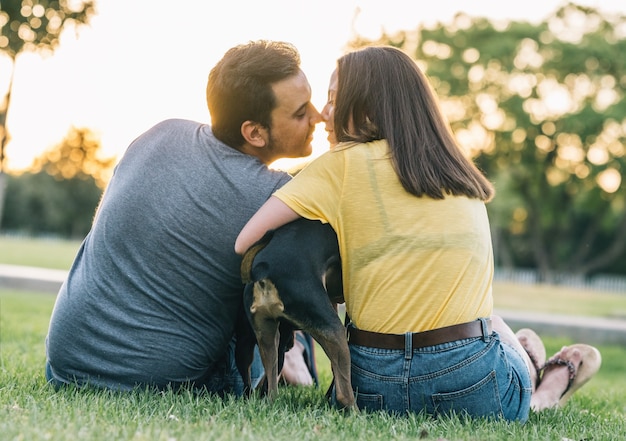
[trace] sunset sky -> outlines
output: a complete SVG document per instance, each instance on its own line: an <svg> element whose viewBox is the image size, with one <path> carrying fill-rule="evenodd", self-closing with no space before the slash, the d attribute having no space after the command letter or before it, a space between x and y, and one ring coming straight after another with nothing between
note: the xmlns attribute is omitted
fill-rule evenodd
<svg viewBox="0 0 626 441"><path fill-rule="evenodd" d="M413 30L420 24L449 21L458 12L495 19L541 21L565 2L558 0L527 0L519 2L496 0L441 0L424 2L415 0L272 0L213 2L202 0L185 0L163 3L152 0L97 0L97 13L89 27L65 33L56 52L50 56L26 53L18 57L11 105L7 123L11 138L7 151L9 170L26 169L35 157L61 141L72 126L89 128L100 136L105 156L120 156L132 140L157 122L167 118L185 118L209 123L205 100L205 88L208 72L230 46L261 38L291 41L300 49L303 68L313 88L313 103L321 110L325 102L328 79L337 58L355 31L368 38L377 38L382 31ZM580 0L575 3L596 7L605 12L626 14L626 2L622 0ZM0 93L4 96L9 78L10 60L0 55ZM314 142L316 155L328 148L321 123Z"/></svg>

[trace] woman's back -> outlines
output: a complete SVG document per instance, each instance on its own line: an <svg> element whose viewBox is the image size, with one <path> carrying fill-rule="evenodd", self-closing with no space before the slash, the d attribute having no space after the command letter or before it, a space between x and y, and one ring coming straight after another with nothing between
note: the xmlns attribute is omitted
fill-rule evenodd
<svg viewBox="0 0 626 441"><path fill-rule="evenodd" d="M472 320L492 313L491 281L493 273L492 251L488 220L484 202L460 196L450 196L440 199L413 196L403 188L391 164L387 143L381 140L365 144L341 145L319 158L299 173L298 177L275 194L302 216L330 222L338 235L344 271L344 284L348 314L359 328L377 332L392 333L417 332Z"/></svg>

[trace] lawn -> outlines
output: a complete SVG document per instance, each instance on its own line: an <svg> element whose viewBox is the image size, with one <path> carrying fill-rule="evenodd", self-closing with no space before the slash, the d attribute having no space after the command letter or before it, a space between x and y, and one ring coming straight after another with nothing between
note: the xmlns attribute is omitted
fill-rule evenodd
<svg viewBox="0 0 626 441"><path fill-rule="evenodd" d="M0 264L22 265L54 269L69 269L79 247L81 242L76 240L62 240L51 238L39 238L4 236L0 236Z"/></svg>
<svg viewBox="0 0 626 441"><path fill-rule="evenodd" d="M319 349L318 356L322 386L318 389L283 387L274 403L255 397L249 400L201 396L185 393L138 391L130 393L64 390L56 393L46 385L43 373L45 336L54 298L51 294L12 291L0 288L0 439L5 440L230 440L336 440L351 441L399 439L454 440L605 440L626 439L626 347L600 346L604 364L597 376L572 398L566 407L531 415L529 423L521 424L479 420L467 421L460 417L433 419L426 416L391 417L383 414L344 414L327 406L323 394L331 379L328 361ZM529 286L518 291L512 286L505 289L524 295L537 295L542 302L560 304L564 293L543 288L542 294L528 294ZM0 263L33 265L30 260L8 256L5 239L0 238ZM611 308L619 308L624 303L611 304L615 296L607 295L597 313L603 316ZM566 340L546 339L548 353L554 353ZM577 293L576 301L593 303L598 293ZM79 244L74 242L72 256Z"/></svg>

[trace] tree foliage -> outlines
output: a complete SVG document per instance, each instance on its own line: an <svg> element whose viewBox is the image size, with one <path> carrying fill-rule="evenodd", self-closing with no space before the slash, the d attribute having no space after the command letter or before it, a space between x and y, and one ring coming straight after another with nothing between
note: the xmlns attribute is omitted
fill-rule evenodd
<svg viewBox="0 0 626 441"><path fill-rule="evenodd" d="M115 158L101 159L97 157L101 144L94 134L87 129L72 128L63 141L34 161L32 172L9 177L7 187L6 208L4 212L3 225L6 230L32 235L46 234L72 238L83 238L88 232L103 189L114 165Z"/></svg>
<svg viewBox="0 0 626 441"><path fill-rule="evenodd" d="M416 49L410 48L410 34L405 33L396 38L395 44L410 52L427 73L459 140L495 184L497 192L495 200L489 205L497 265L536 267L547 280L553 272L565 271L586 274L602 271L624 272L626 265L626 186L622 178L626 165L626 56L626 18L622 16L605 16L595 9L568 4L558 10L547 20L536 25L525 22L497 23L460 14L450 23L418 28Z"/></svg>
<svg viewBox="0 0 626 441"><path fill-rule="evenodd" d="M77 26L87 24L95 11L95 2L91 0L0 0L0 51L12 60L12 69L8 88L0 105L0 220L4 206L5 184L4 162L5 158L5 149L9 139L9 133L6 126L7 116L10 105L13 82L13 75L18 55L24 51L53 51L58 45L62 31L70 26Z"/></svg>
<svg viewBox="0 0 626 441"><path fill-rule="evenodd" d="M84 128L71 128L63 141L46 152L40 157L35 159L31 168L34 172L43 171L59 180L66 180L75 178L82 179L92 178L100 188L104 188L109 179L113 167L116 161L115 157L101 159L99 155L101 146L100 141L91 130Z"/></svg>
<svg viewBox="0 0 626 441"><path fill-rule="evenodd" d="M1 0L0 5L0 49L14 61L18 54L24 50L28 51L53 50L58 46L61 33L66 26L71 25L86 24L95 12L95 6L93 1L67 0Z"/></svg>
<svg viewBox="0 0 626 441"><path fill-rule="evenodd" d="M48 235L67 238L82 239L89 231L94 214L102 192L92 177L81 178L75 177L68 179L59 180L45 172L30 172L17 176L9 175L7 182L7 192L3 223L3 230L33 236Z"/></svg>

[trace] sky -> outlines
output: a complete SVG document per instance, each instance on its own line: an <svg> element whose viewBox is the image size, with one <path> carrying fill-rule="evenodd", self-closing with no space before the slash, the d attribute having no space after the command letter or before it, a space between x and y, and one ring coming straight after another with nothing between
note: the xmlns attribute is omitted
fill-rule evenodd
<svg viewBox="0 0 626 441"><path fill-rule="evenodd" d="M34 158L62 141L71 127L87 128L95 132L101 140L103 156L120 158L132 140L158 122L168 118L183 118L209 123L205 99L206 82L210 69L231 46L257 39L285 40L295 44L301 54L303 68L313 89L313 103L320 111L325 102L329 76L346 43L356 34L375 40L384 31L389 34L402 30L415 30L418 26L450 21L459 12L499 20L511 19L540 22L566 2L559 0L526 0L519 2L496 0L438 0L434 1L404 0L233 0L218 2L202 0L180 0L176 2L160 2L152 0L96 0L97 12L89 26L65 32L57 49L51 56L24 52L17 58L12 99L7 121L11 138L6 151L9 171L19 171L28 168ZM622 0L576 0L577 4L595 7L607 13L626 14L626 2ZM9 81L10 59L0 55L0 94L4 96ZM315 134L313 157L327 149L325 132L321 123ZM287 169L298 161L284 160L274 166Z"/></svg>

